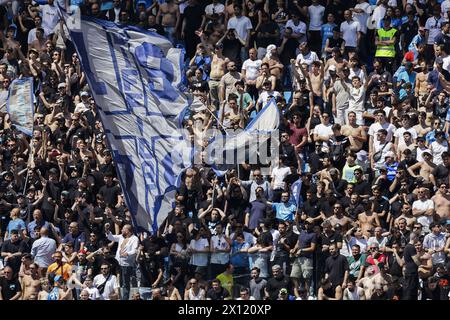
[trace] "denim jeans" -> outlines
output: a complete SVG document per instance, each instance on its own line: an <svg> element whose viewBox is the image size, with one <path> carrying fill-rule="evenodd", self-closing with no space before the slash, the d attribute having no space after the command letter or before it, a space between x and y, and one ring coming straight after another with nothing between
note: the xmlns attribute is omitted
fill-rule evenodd
<svg viewBox="0 0 450 320"><path fill-rule="evenodd" d="M121 266L120 269L120 276L121 296L121 300L129 300L130 291L130 287L137 287L136 268L132 266Z"/></svg>

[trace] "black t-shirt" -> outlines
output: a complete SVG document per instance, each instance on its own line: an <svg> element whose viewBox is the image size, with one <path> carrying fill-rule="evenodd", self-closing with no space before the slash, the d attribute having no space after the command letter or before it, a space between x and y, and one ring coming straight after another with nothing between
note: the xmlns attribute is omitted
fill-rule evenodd
<svg viewBox="0 0 450 320"><path fill-rule="evenodd" d="M105 185L100 188L99 193L100 194L104 197L104 200L106 204L116 205L118 196L121 192L120 187L116 185L113 185L109 186Z"/></svg>
<svg viewBox="0 0 450 320"><path fill-rule="evenodd" d="M417 253L416 249L415 249L414 245L408 243L405 247L403 256L405 263L405 275L407 276L416 275L418 272L418 268L417 264L413 261L412 257L416 255Z"/></svg>
<svg viewBox="0 0 450 320"><path fill-rule="evenodd" d="M342 255L338 254L338 255L333 257L333 256L328 257L325 263L325 272L329 274L329 278L334 288L339 285L341 285L344 279L344 277L345 271L349 271L349 267L347 259Z"/></svg>
<svg viewBox="0 0 450 320"><path fill-rule="evenodd" d="M222 287L221 287L219 291L218 292L216 291L212 288L209 289L207 293L207 298L213 300L223 300L228 297L230 296L228 290Z"/></svg>
<svg viewBox="0 0 450 320"><path fill-rule="evenodd" d="M257 34L256 41L257 48L258 47L262 47L266 48L268 45L272 44L276 44L277 39L274 37L268 37L264 36L264 37L260 36L260 33L268 33L272 35L278 30L278 25L274 22L267 22L269 23L261 24L261 25Z"/></svg>
<svg viewBox="0 0 450 320"><path fill-rule="evenodd" d="M324 196L319 199L319 210L323 212L327 218L331 216L333 214L333 210L332 207L336 201L335 200L334 198L328 199L326 199L328 198Z"/></svg>
<svg viewBox="0 0 450 320"><path fill-rule="evenodd" d="M266 289L269 294L269 299L272 300L277 300L279 292L282 288L284 288L288 289L288 293L290 291L291 285L289 278L283 275L281 278L270 278L267 283L266 288Z"/></svg>
<svg viewBox="0 0 450 320"><path fill-rule="evenodd" d="M371 190L369 183L366 182L366 181L363 181L355 183L354 190L355 193L359 195L369 195Z"/></svg>
<svg viewBox="0 0 450 320"><path fill-rule="evenodd" d="M406 46L410 46L409 45L414 37L414 36L418 34L418 25L415 21L411 23L405 23L401 28L401 32L404 36L403 40Z"/></svg>
<svg viewBox="0 0 450 320"><path fill-rule="evenodd" d="M448 177L450 173L450 168L445 166L441 164L434 169L433 169L432 173L436 180L437 185L439 185L441 183L448 183Z"/></svg>
<svg viewBox="0 0 450 320"><path fill-rule="evenodd" d="M293 38L289 38L286 42L282 51L279 57L282 64L285 65L289 65L291 59L295 59L296 57L296 51L299 45L299 44L298 40Z"/></svg>
<svg viewBox="0 0 450 320"><path fill-rule="evenodd" d="M1 252L11 253L15 253L20 252L20 246L21 240L17 241L14 243L10 240L8 240L3 243L1 248ZM7 260L7 265L8 265L12 268L14 273L17 273L19 270L21 262L21 258L20 256L16 256Z"/></svg>
<svg viewBox="0 0 450 320"><path fill-rule="evenodd" d="M194 34L194 32L200 28L202 21L202 16L204 12L204 9L202 5L196 5L194 6L187 6L184 11L185 29L186 33L190 32L190 33Z"/></svg>
<svg viewBox="0 0 450 320"><path fill-rule="evenodd" d="M294 168L298 168L298 164L295 152L294 146L288 142L286 143L280 144L280 155L282 155L286 157L285 165L290 167L293 166Z"/></svg>
<svg viewBox="0 0 450 320"><path fill-rule="evenodd" d="M0 277L0 282L1 292L3 300L10 300L15 295L19 292L21 292L21 287L19 281L16 279L8 280L7 278L3 277L1 279Z"/></svg>
<svg viewBox="0 0 450 320"><path fill-rule="evenodd" d="M313 218L317 217L320 213L319 208L319 204L317 200L318 199L310 199L312 200L308 200L303 203L303 212L309 217Z"/></svg>
<svg viewBox="0 0 450 320"><path fill-rule="evenodd" d="M165 32L163 27L159 24L155 24L151 26L149 26L148 25L147 30L155 32L161 35L165 35Z"/></svg>
<svg viewBox="0 0 450 320"><path fill-rule="evenodd" d="M241 64L240 54L242 46L241 42L237 39L236 38L230 39L226 38L222 41L223 45L223 55L231 61L233 61L238 64Z"/></svg>

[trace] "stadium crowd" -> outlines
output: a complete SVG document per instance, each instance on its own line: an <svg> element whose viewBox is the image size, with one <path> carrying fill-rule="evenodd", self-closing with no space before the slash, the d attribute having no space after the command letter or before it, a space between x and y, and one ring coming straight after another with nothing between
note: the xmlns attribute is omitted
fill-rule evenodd
<svg viewBox="0 0 450 320"><path fill-rule="evenodd" d="M450 0L221 0L135 0L97 0L45 1L14 0L0 4L0 211L1 223L0 300L140 300L263 300L449 300L450 280L449 105L450 81ZM280 155L273 167L242 162L221 177L205 162L185 171L174 205L157 232L135 232L92 95L78 56L56 6L67 4L80 7L82 14L124 25L134 25L161 34L186 52L186 82L195 102L183 124L206 149L209 140L203 136L209 127L231 132L245 127L273 97L280 112ZM5 107L11 82L22 77L33 77L35 100L34 130L31 138L17 129L10 121ZM301 181L300 198L292 190L293 183Z"/></svg>

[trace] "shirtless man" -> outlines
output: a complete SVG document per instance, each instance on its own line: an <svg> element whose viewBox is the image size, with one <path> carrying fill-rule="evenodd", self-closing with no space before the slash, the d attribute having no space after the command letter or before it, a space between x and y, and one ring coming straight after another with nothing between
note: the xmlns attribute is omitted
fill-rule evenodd
<svg viewBox="0 0 450 320"><path fill-rule="evenodd" d="M413 126L413 129L417 132L417 136L420 137L425 137L428 132L431 131L432 128L426 124L426 119L427 117L426 112L422 111L420 111L418 117L418 121L419 123L417 125Z"/></svg>
<svg viewBox="0 0 450 320"><path fill-rule="evenodd" d="M448 188L447 184L443 183L441 183L438 190L435 195L431 198L433 200L436 214L439 215L440 219L449 220L450 218L450 193L448 192Z"/></svg>
<svg viewBox="0 0 450 320"><path fill-rule="evenodd" d="M388 269L388 267L385 263L381 262L377 264L380 271L381 272L379 272L373 276L371 280L374 287L381 287L385 293L386 292L387 292L393 281L392 277L391 275L387 273Z"/></svg>
<svg viewBox="0 0 450 320"><path fill-rule="evenodd" d="M372 212L372 202L366 201L364 201L363 204L364 208L364 212L358 214L358 219L363 235L365 235L368 239L371 235L369 231L375 228L380 226L380 222L377 214Z"/></svg>
<svg viewBox="0 0 450 320"><path fill-rule="evenodd" d="M363 126L356 125L356 113L351 110L348 114L348 124L343 126L341 130L342 134L349 137L350 145L350 150L356 152L361 150L365 141L367 141L367 135L366 131Z"/></svg>
<svg viewBox="0 0 450 320"><path fill-rule="evenodd" d="M40 279L38 270L38 266L36 263L32 263L30 266L31 275L25 275L22 279L22 284L21 282L22 288L22 300L28 300L31 294L38 294L41 282Z"/></svg>
<svg viewBox="0 0 450 320"><path fill-rule="evenodd" d="M328 220L331 224L333 228L338 224L342 226L342 230L344 230L344 232L350 228L352 223L352 220L348 217L343 215L344 211L343 206L339 203L335 203L333 206L333 214Z"/></svg>
<svg viewBox="0 0 450 320"><path fill-rule="evenodd" d="M163 26L166 33L167 38L174 44L174 39L177 28L178 29L180 21L180 15L179 6L175 2L175 0L166 0L166 3L160 4L156 19Z"/></svg>
<svg viewBox="0 0 450 320"><path fill-rule="evenodd" d="M261 61L264 63L268 63L269 67L270 74L274 76L277 80L280 80L282 75L284 66L279 59L276 47L272 49L270 54L266 54L266 57Z"/></svg>
<svg viewBox="0 0 450 320"><path fill-rule="evenodd" d="M404 203L402 206L401 211L401 215L394 220L394 225L397 226L402 220L407 224L405 225L411 229L412 229L412 227L416 221L416 217L412 216L411 205L407 203Z"/></svg>
<svg viewBox="0 0 450 320"><path fill-rule="evenodd" d="M397 148L397 158L401 160L400 161L405 159L405 156L403 152L407 149L409 149L412 151L414 150L417 145L415 144L413 140L410 132L409 131L405 131L403 134L403 143L399 143L398 147Z"/></svg>
<svg viewBox="0 0 450 320"><path fill-rule="evenodd" d="M368 268L366 272L366 273L365 277L356 282L359 288L360 287L364 289L365 296L367 297L371 297L374 290L374 284L372 280L374 276L374 272L375 272L373 268Z"/></svg>
<svg viewBox="0 0 450 320"><path fill-rule="evenodd" d="M418 162L407 169L408 172L412 177L417 178L421 177L426 182L430 182L430 176L432 172L437 166L432 160L433 160L433 158L431 154L427 151L426 151L422 153L422 154L424 161ZM415 172L419 169L419 172L418 176Z"/></svg>
<svg viewBox="0 0 450 320"><path fill-rule="evenodd" d="M211 103L217 110L219 106L219 87L221 78L225 74L226 70L226 65L230 60L223 55L223 43L219 43L214 46L214 52L212 56L211 68L209 84L210 92Z"/></svg>
<svg viewBox="0 0 450 320"><path fill-rule="evenodd" d="M427 95L427 88L428 70L425 60L420 63L421 72L417 73L415 81L415 87L414 85L415 96L419 98L419 101L426 93Z"/></svg>
<svg viewBox="0 0 450 320"><path fill-rule="evenodd" d="M276 84L276 77L272 75L271 76L269 64L264 62L261 64L260 71L260 75L257 77L256 82L256 87L260 92L262 89L264 81L265 82L270 81L271 83L271 91L275 90Z"/></svg>
<svg viewBox="0 0 450 320"><path fill-rule="evenodd" d="M326 61L325 68L325 72L327 72L331 66L335 66L336 68L336 72L341 72L344 66L345 66L349 63L344 59L343 58L341 52L338 48L333 48L332 51L331 58Z"/></svg>
<svg viewBox="0 0 450 320"><path fill-rule="evenodd" d="M311 70L307 75L308 78L310 83L311 89L315 98L319 98L319 100L323 99L322 97L323 93L324 71L324 67L322 61L314 61L312 64Z"/></svg>

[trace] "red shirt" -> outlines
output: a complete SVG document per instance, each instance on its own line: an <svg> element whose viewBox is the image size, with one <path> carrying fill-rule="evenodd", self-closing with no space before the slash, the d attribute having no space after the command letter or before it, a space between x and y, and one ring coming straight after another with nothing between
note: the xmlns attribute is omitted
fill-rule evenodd
<svg viewBox="0 0 450 320"><path fill-rule="evenodd" d="M305 136L307 136L307 129L305 128L299 128L293 123L289 122L289 128L291 132L289 140L290 143L294 145L294 147L298 145L302 141L302 137Z"/></svg>

